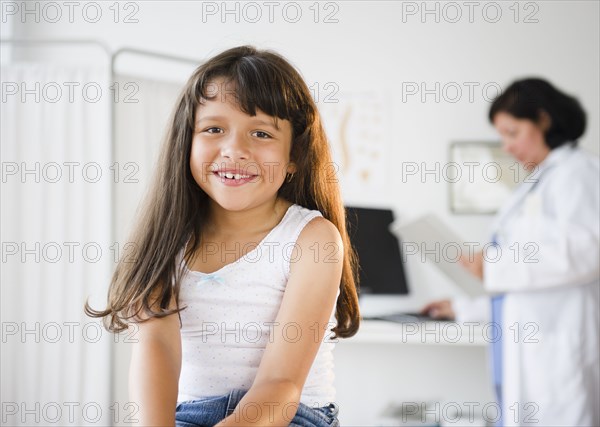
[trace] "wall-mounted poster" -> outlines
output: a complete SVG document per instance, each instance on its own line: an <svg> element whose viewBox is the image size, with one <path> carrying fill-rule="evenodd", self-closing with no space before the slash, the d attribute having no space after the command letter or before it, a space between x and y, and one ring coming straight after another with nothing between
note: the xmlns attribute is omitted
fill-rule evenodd
<svg viewBox="0 0 600 427"><path fill-rule="evenodd" d="M450 145L449 156L449 162L446 166L445 176L449 186L449 192L450 212L457 214L494 214L505 202L512 192L514 188L524 180L528 174L525 168L512 157L503 151L500 142L455 142Z"/></svg>
<svg viewBox="0 0 600 427"><path fill-rule="evenodd" d="M332 148L334 164L331 169L339 181L346 202L384 202L389 195L386 191L389 180L386 154L389 135L389 108L382 93L375 91L366 92L350 92L338 93L318 101L318 107L323 119L324 126Z"/></svg>

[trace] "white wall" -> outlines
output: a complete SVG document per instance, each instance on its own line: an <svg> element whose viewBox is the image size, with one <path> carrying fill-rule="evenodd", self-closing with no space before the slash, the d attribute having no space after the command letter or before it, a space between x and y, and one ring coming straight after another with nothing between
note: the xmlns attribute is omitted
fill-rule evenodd
<svg viewBox="0 0 600 427"><path fill-rule="evenodd" d="M320 3L319 23L315 23L311 3L301 3L302 17L297 23L291 23L295 9L289 5L284 19L284 2L274 8L273 23L269 23L269 8L262 2L251 2L263 11L259 23L250 23L256 9L240 3L228 3L226 7L235 10L236 4L240 13L207 15L202 9L223 8L221 2L148 2L121 3L119 23L114 23L114 11L102 3L102 18L96 23L85 22L82 6L74 9L73 23L68 23L68 10L64 6L62 19L53 24L44 19L44 9L40 7L40 23L35 23L33 15L15 15L15 37L39 38L100 39L113 50L127 46L201 59L234 45L247 43L278 50L299 67L309 84L335 82L342 92L381 91L389 98L391 124L387 129L390 176L385 200L367 200L373 203L392 203L400 212L411 216L427 211L438 212L468 239L484 239L489 217L452 216L447 212L447 187L429 175L425 185L412 176L404 184L398 169L401 162L427 162L428 168L446 160L448 143L457 140L498 139L485 118L489 104L481 90L488 83L488 97L494 96L496 86L504 87L515 78L531 75L543 76L565 90L579 97L588 112L590 123L581 145L597 154L600 150L598 118L599 108L599 56L598 3L585 1L542 1L519 5L519 22L515 23L514 5L509 2L478 2L469 13L468 3L410 2L338 2ZM403 88L413 83L434 89L437 82L448 90L445 97L441 89L439 103L430 94L423 103L418 95L403 94ZM462 97L451 103L456 85L463 89ZM432 10L438 7L439 24L434 14L421 15L425 7ZM325 16L331 12L338 23L324 23ZM122 23L130 12L139 23ZM492 23L496 10L496 4L502 14L498 22ZM87 9L86 19L93 19L94 7ZM468 84L476 85L470 102ZM458 9L462 15L458 22L452 24ZM525 23L527 15L538 23ZM53 57L65 58L54 49Z"/></svg>
<svg viewBox="0 0 600 427"><path fill-rule="evenodd" d="M32 15L12 17L15 38L99 39L114 50L127 46L201 59L234 45L248 44L275 49L290 59L302 72L309 85L335 82L342 93L370 92L382 94L389 108L389 121L381 123L386 139L385 165L388 179L382 196L362 195L364 204L391 205L403 216L410 217L434 211L464 238L473 241L485 241L490 216L452 215L448 209L447 184L428 175L425 183L415 176L402 179L402 162L425 162L429 169L446 161L449 143L459 140L495 140L497 136L487 120L489 98L495 94L494 87L504 87L514 79L532 75L546 78L567 92L577 96L588 113L589 125L580 145L596 154L600 152L599 117L600 65L599 3L587 1L477 2L470 11L468 2L333 2L316 4L320 11L318 22L314 22L314 3L299 3L303 17L294 24L294 9L288 5L287 14L282 13L286 3L282 2L274 9L273 22L269 22L269 9L265 3L227 3L229 9L239 8L239 23L235 14L206 15L203 11L223 8L222 2L150 1L120 3L119 23L114 23L114 11L109 9L111 2L102 3L102 18L96 23L87 22L82 13L83 5L75 10L73 22L69 24L67 6L62 6L63 18L56 23L47 22L41 9L39 24ZM421 284L420 301L436 296L449 295L457 291L435 272L413 260L409 272L413 281ZM403 90L412 83L429 88L462 87L462 96L454 102L455 92L438 92L439 102L430 94L422 101L419 95L409 95ZM36 57L64 60L68 55L62 50L36 51ZM255 4L262 10L262 17L258 23L247 22L255 17ZM124 23L125 15L132 12L138 23ZM435 14L421 15L423 8L439 11L438 23ZM323 23L329 12L339 22ZM147 74L155 71L144 67L136 72ZM476 88L469 100L468 85ZM498 7L502 15L494 24ZM485 84L490 89L487 94L481 93ZM85 18L93 19L92 7ZM452 24L458 10L461 18ZM515 23L515 11L518 7L519 15ZM528 17L538 22L524 22Z"/></svg>
<svg viewBox="0 0 600 427"><path fill-rule="evenodd" d="M467 2L383 2L338 2L320 3L317 24L312 3L301 3L302 18L294 24L294 9L283 2L273 9L273 23L269 23L269 7L263 2L250 2L260 7L262 18L253 24L255 8L231 1L226 7L240 12L222 15L222 2L174 2L148 1L121 3L117 24L109 3L102 3L102 16L97 23L86 22L94 19L95 8L81 6L74 9L72 24L68 20L68 9L62 6L62 18L56 23L47 22L55 15L41 6L39 23L34 22L35 15L20 15L21 9L13 16L15 37L39 38L100 39L113 50L127 46L201 59L237 44L249 44L278 50L299 67L309 84L335 82L342 92L379 91L388 96L391 122L387 128L389 181L385 200L365 200L371 203L392 204L403 214L414 216L427 211L437 212L467 239L484 240L489 217L449 215L446 185L428 174L425 185L415 176L403 178L398 172L401 162L426 162L428 168L446 160L448 143L457 140L498 139L486 117L489 101L497 86L504 87L514 79L530 75L544 76L564 90L579 97L588 113L589 125L580 145L596 153L600 152L599 125L599 53L598 3L586 1L545 1L520 4L517 24L515 20L515 6L509 2L478 2L470 8ZM419 95L409 95L402 90L413 83L432 89L438 82L440 99L437 103L434 95L427 95L423 103ZM457 96L451 89L457 85L464 90L456 102L449 102ZM51 57L65 59L64 49L54 49ZM501 18L493 24L497 7L501 10ZM462 17L455 23L450 23L459 9ZM473 98L469 100L469 85L474 85ZM439 15L422 13L437 8ZM339 22L325 24L326 16ZM126 16L139 22L126 24ZM140 66L139 72L148 74L148 69ZM213 15L207 13L215 8L219 10ZM481 89L488 84L488 95Z"/></svg>

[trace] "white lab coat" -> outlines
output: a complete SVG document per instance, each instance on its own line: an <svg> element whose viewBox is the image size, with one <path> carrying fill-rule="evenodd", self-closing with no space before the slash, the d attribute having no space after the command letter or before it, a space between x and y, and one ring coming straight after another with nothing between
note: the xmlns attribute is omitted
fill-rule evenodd
<svg viewBox="0 0 600 427"><path fill-rule="evenodd" d="M536 185L527 181L517 189L495 219L492 229L501 250L499 256L490 248L484 265L484 286L490 294L505 294L502 316L503 403L504 425L571 426L600 426L600 171L598 159L570 146L562 146L551 151L529 181L539 180ZM478 300L469 305L458 299L454 307L459 321L471 320L476 317L489 317L489 297L486 301Z"/></svg>

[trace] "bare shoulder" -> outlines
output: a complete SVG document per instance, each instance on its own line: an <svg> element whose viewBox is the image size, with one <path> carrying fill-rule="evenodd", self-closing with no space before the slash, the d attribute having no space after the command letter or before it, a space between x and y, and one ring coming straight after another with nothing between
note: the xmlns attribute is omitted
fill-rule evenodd
<svg viewBox="0 0 600 427"><path fill-rule="evenodd" d="M308 222L300 234L297 240L297 245L303 253L315 255L307 258L312 258L312 263L340 263L343 259L343 242L339 231L333 223L324 217L316 217Z"/></svg>
<svg viewBox="0 0 600 427"><path fill-rule="evenodd" d="M298 238L298 242L299 244L317 241L322 242L328 242L341 243L342 241L340 233L336 226L326 218L319 216L309 221L300 234Z"/></svg>

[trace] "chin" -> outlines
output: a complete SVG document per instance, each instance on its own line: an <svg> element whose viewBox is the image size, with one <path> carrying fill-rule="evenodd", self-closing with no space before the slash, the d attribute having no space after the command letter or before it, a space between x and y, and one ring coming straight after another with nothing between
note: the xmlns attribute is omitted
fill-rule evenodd
<svg viewBox="0 0 600 427"><path fill-rule="evenodd" d="M228 211L241 211L249 208L251 204L247 202L238 199L228 198L217 198L219 199L213 200L217 205L224 209Z"/></svg>

